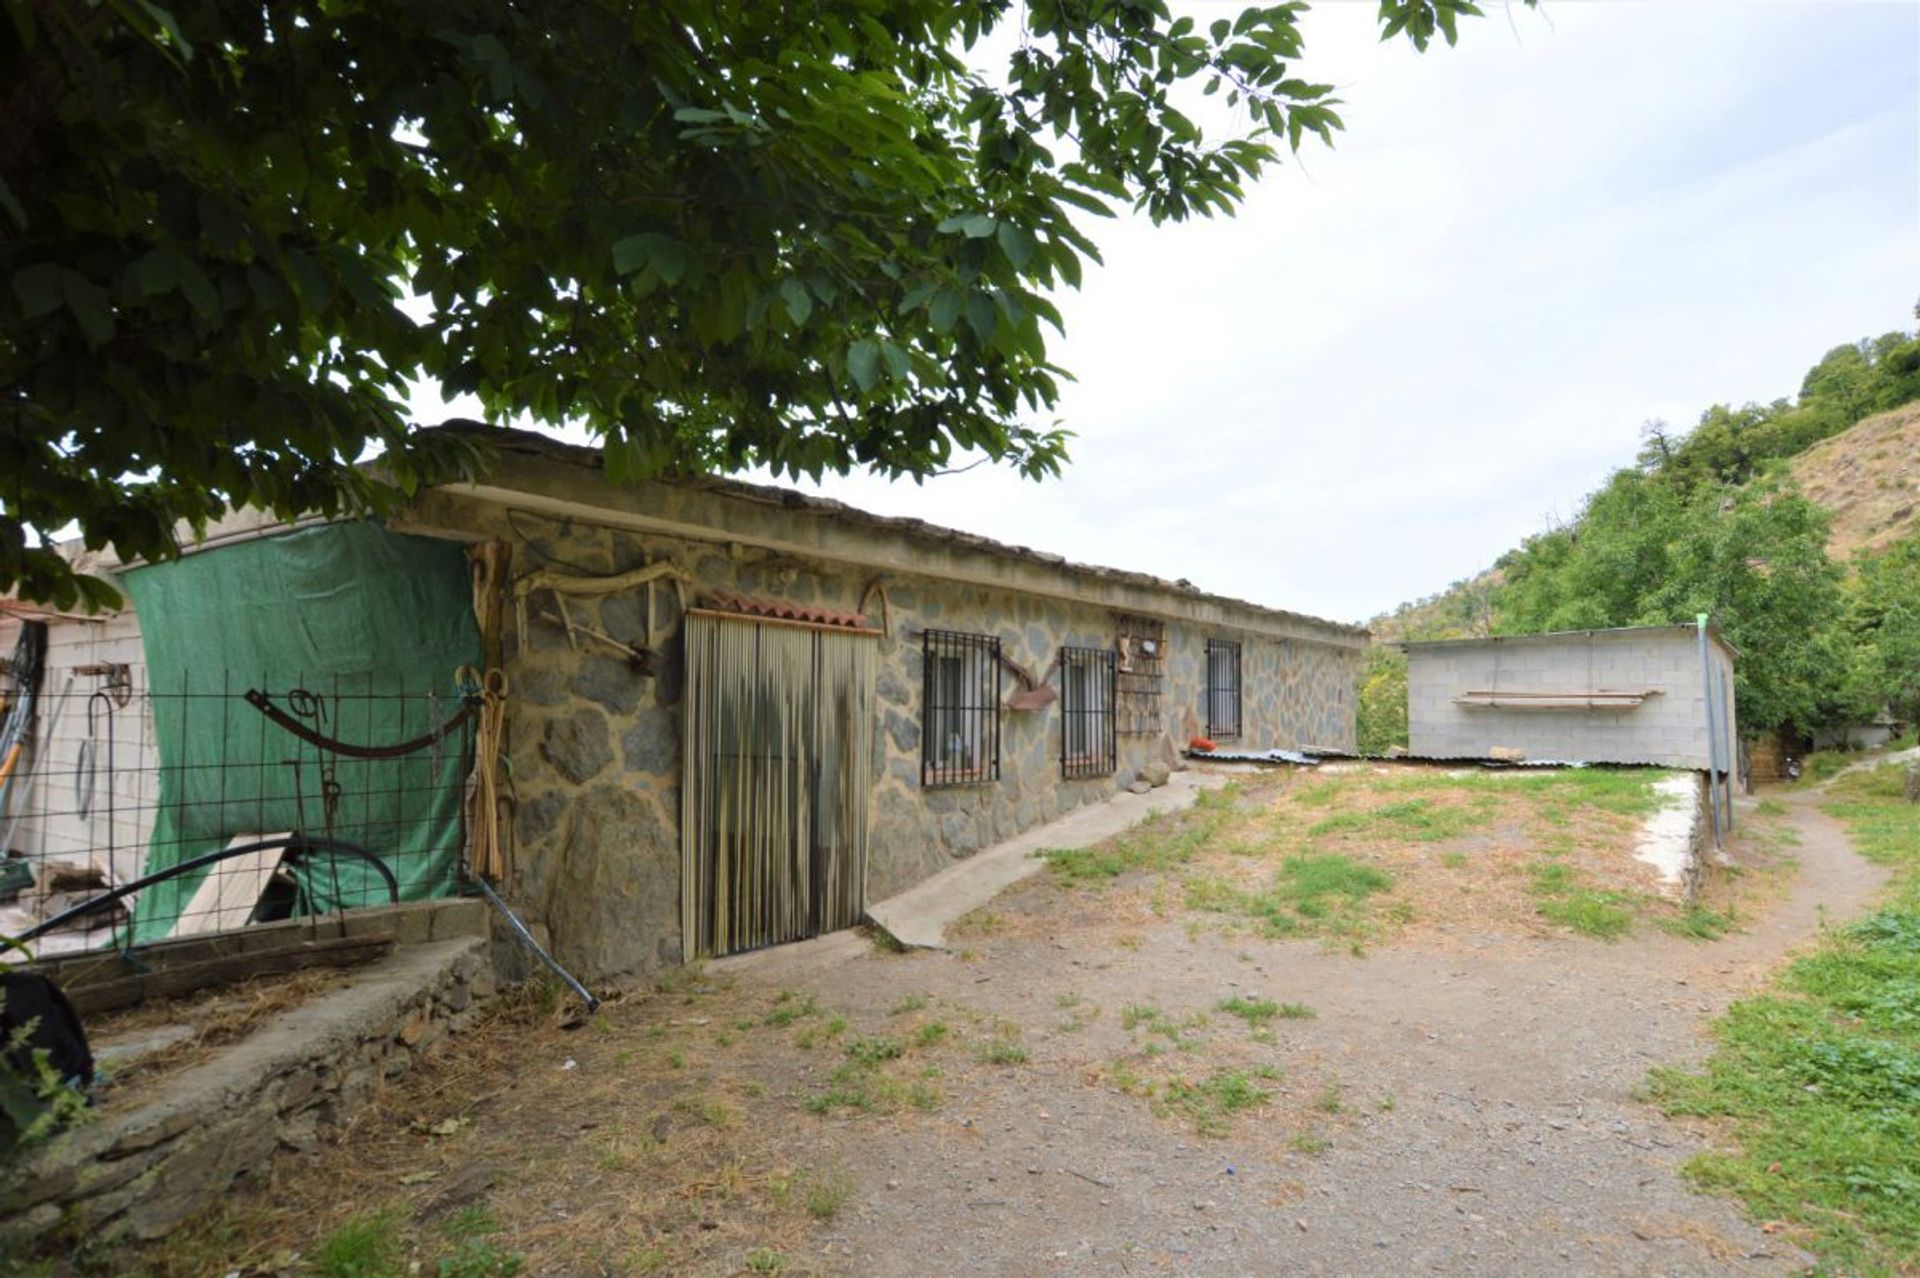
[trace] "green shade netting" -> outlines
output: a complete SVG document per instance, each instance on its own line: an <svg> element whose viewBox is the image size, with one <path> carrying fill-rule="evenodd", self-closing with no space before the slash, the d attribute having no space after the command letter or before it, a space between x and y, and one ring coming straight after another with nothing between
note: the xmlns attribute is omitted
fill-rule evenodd
<svg viewBox="0 0 1920 1278"><path fill-rule="evenodd" d="M282 709L294 710L293 689L310 691L308 724L326 737L378 746L417 738L461 709L455 671L482 661L468 566L458 543L391 533L374 523L346 521L256 540L133 571L124 578L143 633L160 769L157 818L147 849L149 874L227 845L238 836L293 832L348 840L372 851L396 874L401 901L451 895L456 887L467 727L454 731L432 749L394 759L363 760L337 755L298 738L242 699L249 689L263 689ZM296 866L299 914L386 902L385 882L372 867L348 857L313 857ZM134 910L134 942L163 939L214 866L143 889Z"/></svg>

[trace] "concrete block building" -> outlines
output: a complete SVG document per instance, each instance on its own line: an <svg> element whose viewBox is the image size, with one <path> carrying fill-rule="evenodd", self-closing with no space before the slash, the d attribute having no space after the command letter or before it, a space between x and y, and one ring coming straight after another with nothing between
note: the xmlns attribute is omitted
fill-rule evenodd
<svg viewBox="0 0 1920 1278"><path fill-rule="evenodd" d="M1728 772L1737 756L1737 720L1733 680L1735 652L1715 630L1707 629L1704 662L1696 626L1674 625L1407 643L1410 746L1413 756L1440 759L1516 758L1662 766Z"/></svg>

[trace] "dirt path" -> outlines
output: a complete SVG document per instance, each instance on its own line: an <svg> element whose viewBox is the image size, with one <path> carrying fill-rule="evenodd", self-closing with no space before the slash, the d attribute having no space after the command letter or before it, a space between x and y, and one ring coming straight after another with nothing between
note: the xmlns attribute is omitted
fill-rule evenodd
<svg viewBox="0 0 1920 1278"><path fill-rule="evenodd" d="M1033 1057L994 1086L968 1088L940 1112L897 1124L838 1118L818 1124L819 1154L859 1170L860 1192L824 1238L826 1266L859 1274L1364 1274L1394 1271L1503 1274L1774 1274L1800 1271L1807 1258L1743 1221L1730 1203L1689 1193L1676 1172L1698 1143L1634 1096L1650 1066L1699 1058L1705 1024L1820 926L1863 910L1884 876L1857 857L1811 793L1788 798L1801 869L1781 900L1744 931L1710 944L1646 933L1618 946L1567 938L1455 937L1453 945L1400 946L1357 957L1305 942L1252 942L1160 922L1119 948L1085 953L1048 939L986 937L972 954L863 955L822 972L757 971L752 981L807 989L838 1006L885 1008L907 995L1020 1026ZM1132 1041L1118 1022L1122 1006L1149 1002L1176 1016L1207 1011L1234 993L1310 1003L1317 1018L1279 1022L1271 1046L1253 1047L1282 1072L1274 1108L1244 1114L1225 1139L1202 1138L1110 1085L1101 1068Z"/></svg>

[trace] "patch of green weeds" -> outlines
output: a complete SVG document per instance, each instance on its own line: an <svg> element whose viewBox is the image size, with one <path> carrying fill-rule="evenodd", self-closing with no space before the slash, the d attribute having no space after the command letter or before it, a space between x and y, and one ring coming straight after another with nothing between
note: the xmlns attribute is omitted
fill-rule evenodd
<svg viewBox="0 0 1920 1278"><path fill-rule="evenodd" d="M486 1207L475 1205L458 1212L442 1226L442 1232L454 1246L453 1253L439 1257L435 1268L436 1278L511 1278L520 1273L525 1263L524 1255L502 1251L491 1237L501 1231L500 1223Z"/></svg>
<svg viewBox="0 0 1920 1278"><path fill-rule="evenodd" d="M1367 908L1368 898L1391 887L1393 880L1388 872L1337 853L1294 855L1285 859L1267 889L1249 892L1219 881L1196 876L1187 882L1187 902L1190 908L1244 917L1269 939L1312 933L1349 938L1373 931Z"/></svg>
<svg viewBox="0 0 1920 1278"><path fill-rule="evenodd" d="M1229 1129L1231 1115L1265 1103L1271 1098L1271 1092L1258 1086L1245 1072L1234 1070L1218 1070L1197 1081L1171 1078L1164 1081L1156 1098L1159 1108L1185 1119L1202 1136L1224 1136Z"/></svg>
<svg viewBox="0 0 1920 1278"><path fill-rule="evenodd" d="M1462 868L1468 864L1468 857L1464 852L1457 850L1449 850L1441 854L1441 863L1448 868Z"/></svg>
<svg viewBox="0 0 1920 1278"><path fill-rule="evenodd" d="M1688 907L1679 915L1661 918L1657 924L1670 934L1698 940L1718 940L1732 930L1735 921L1729 913L1694 904Z"/></svg>
<svg viewBox="0 0 1920 1278"><path fill-rule="evenodd" d="M790 1263L789 1257L784 1253L769 1247L758 1247L746 1253L742 1264L749 1274L778 1275L786 1271Z"/></svg>
<svg viewBox="0 0 1920 1278"><path fill-rule="evenodd" d="M808 1213L817 1220L829 1220L835 1217L852 1197L856 1183L851 1175L843 1171L837 1171L821 1177L810 1177L806 1182L805 1203Z"/></svg>
<svg viewBox="0 0 1920 1278"><path fill-rule="evenodd" d="M672 1104L676 1111L698 1120L713 1128L723 1129L731 1126L736 1118L733 1111L723 1099L702 1094L676 1097Z"/></svg>
<svg viewBox="0 0 1920 1278"><path fill-rule="evenodd" d="M1016 1065L1025 1063L1031 1058L1028 1049L1016 1040L1005 1036L997 1036L975 1046L975 1057L983 1063L997 1065Z"/></svg>
<svg viewBox="0 0 1920 1278"><path fill-rule="evenodd" d="M1537 911L1549 921L1584 935L1606 940L1616 940L1630 932L1633 924L1633 913L1624 903L1629 899L1619 893L1595 890L1582 890L1541 902Z"/></svg>
<svg viewBox="0 0 1920 1278"><path fill-rule="evenodd" d="M641 1275L661 1272L672 1258L672 1253L667 1247L657 1244L650 1244L624 1254L620 1262L624 1274Z"/></svg>
<svg viewBox="0 0 1920 1278"><path fill-rule="evenodd" d="M948 1037L950 1031L948 1026L944 1021L936 1020L921 1025L914 1033L913 1040L915 1046L921 1048L934 1046Z"/></svg>
<svg viewBox="0 0 1920 1278"><path fill-rule="evenodd" d="M1259 1026L1275 1018L1279 1013L1279 1003L1263 998L1248 998L1237 995L1218 1002L1215 1006L1217 1011L1243 1019L1251 1026Z"/></svg>
<svg viewBox="0 0 1920 1278"><path fill-rule="evenodd" d="M1086 849L1049 849L1043 853L1056 877L1065 883L1082 885L1106 883L1132 871L1168 870L1190 862L1195 852L1211 840L1233 816L1238 787L1232 785L1199 793L1193 806L1179 814L1155 814L1125 832Z"/></svg>
<svg viewBox="0 0 1920 1278"><path fill-rule="evenodd" d="M1581 934L1605 940L1616 940L1630 932L1634 921L1634 898L1627 894L1584 887L1576 871L1563 861L1536 862L1530 869L1531 890L1537 899L1536 911L1548 921Z"/></svg>
<svg viewBox="0 0 1920 1278"><path fill-rule="evenodd" d="M1288 1141L1288 1147L1294 1152L1307 1156L1317 1156L1330 1148L1330 1142L1316 1133L1302 1131L1294 1134Z"/></svg>
<svg viewBox="0 0 1920 1278"><path fill-rule="evenodd" d="M796 994L791 990L781 990L780 997L774 1000L774 1008L766 1014L766 1023L783 1027L820 1013L820 1005L811 994Z"/></svg>
<svg viewBox="0 0 1920 1278"><path fill-rule="evenodd" d="M1170 1046L1182 1051L1195 1051L1200 1043L1200 1038L1184 1034L1183 1030L1201 1028L1208 1022L1204 1013L1192 1013L1179 1021L1151 1004L1133 1004L1123 1008L1121 1015L1121 1027L1129 1032L1142 1028L1150 1038L1157 1037L1164 1038ZM1153 1056L1165 1049L1149 1041L1146 1051Z"/></svg>
<svg viewBox="0 0 1920 1278"><path fill-rule="evenodd" d="M891 1010L891 1015L898 1016L925 1009L930 1001L926 994L911 994L902 998Z"/></svg>
<svg viewBox="0 0 1920 1278"><path fill-rule="evenodd" d="M1388 803L1372 809L1340 813L1309 828L1308 835L1318 838L1335 834L1368 831L1384 838L1415 842L1437 842L1455 838L1484 824L1494 811L1496 801L1491 795L1477 795L1467 804L1438 806L1431 798L1418 798Z"/></svg>
<svg viewBox="0 0 1920 1278"><path fill-rule="evenodd" d="M855 1038L847 1043L845 1049L848 1056L859 1064L871 1066L901 1057L905 1051L905 1045L900 1039L885 1035Z"/></svg>
<svg viewBox="0 0 1920 1278"><path fill-rule="evenodd" d="M353 1217L336 1228L315 1247L309 1259L313 1271L322 1278L397 1278L403 1271L405 1244L403 1233L404 1216L398 1210L386 1209Z"/></svg>

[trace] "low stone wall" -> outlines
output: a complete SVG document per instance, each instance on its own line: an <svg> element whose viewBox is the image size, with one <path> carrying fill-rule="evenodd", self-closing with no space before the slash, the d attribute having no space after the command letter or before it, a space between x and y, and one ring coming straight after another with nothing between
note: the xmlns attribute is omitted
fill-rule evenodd
<svg viewBox="0 0 1920 1278"><path fill-rule="evenodd" d="M29 1246L57 1227L93 1238L157 1238L211 1201L237 1177L263 1168L279 1149L307 1149L339 1127L370 1100L383 1083L413 1068L449 1035L465 1030L495 985L484 938L469 936L403 947L355 975L353 984L291 1011L203 1064L159 1081L154 1096L134 1108L114 1108L58 1136L0 1174L0 1254Z"/></svg>

